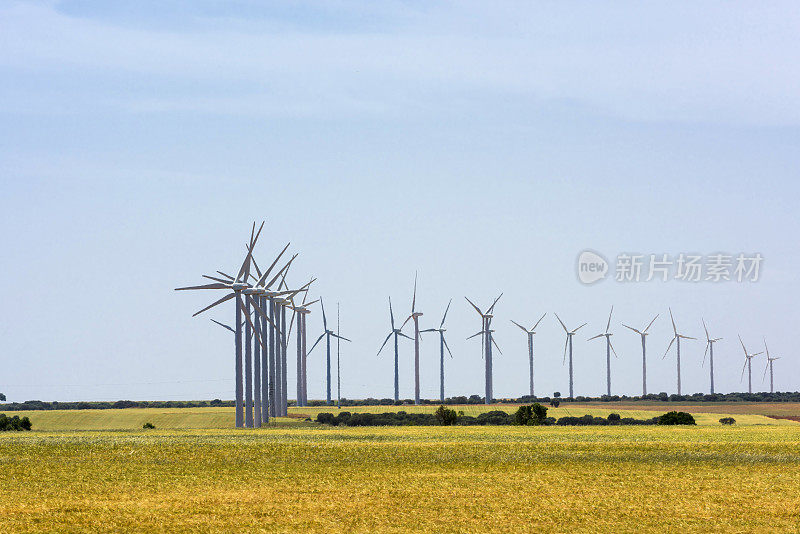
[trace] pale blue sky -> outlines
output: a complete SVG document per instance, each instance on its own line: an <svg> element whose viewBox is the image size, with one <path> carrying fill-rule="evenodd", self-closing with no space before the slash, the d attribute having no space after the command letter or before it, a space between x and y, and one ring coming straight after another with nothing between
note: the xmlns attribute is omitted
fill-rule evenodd
<svg viewBox="0 0 800 534"><path fill-rule="evenodd" d="M661 312L650 337L650 391L674 391L674 355L661 359L670 337L668 305L686 334L702 336L701 316L723 341L717 346L719 391L743 390L738 333L755 349L766 335L776 361L776 388L798 390L800 375L791 336L798 323L800 119L800 7L791 2L750 5L715 2L657 4L412 2L136 2L0 2L0 295L0 353L4 364L0 390L14 400L233 398L231 337L204 318L189 317L215 295L176 293L171 288L199 281L201 273L237 267L252 220L266 218L270 227L256 254L263 264L288 240L299 255L291 281L317 276L314 295L322 294L332 311L341 301L343 333L355 341L343 352L343 394L348 397L392 395L391 354L374 355L388 329L387 295L392 294L398 314L409 309L414 270L418 270L422 327L437 325L449 297L454 299L449 322L448 394L482 393L480 342L463 340L480 326L463 295L485 304L502 290L506 293L497 308L496 337L505 354L496 358L495 395L522 395L527 386L525 337L508 321L531 322L547 311L537 342L537 390L547 394L568 388L562 360L563 335L552 312L571 323L590 322L576 342L576 393L596 395L604 391L604 347L584 340L604 328L609 306L615 303L614 393L638 394L640 384L639 340L618 324L620 320L640 325ZM575 279L575 258L586 247L614 258L619 252L670 253L760 252L766 258L758 284L602 283L586 288ZM684 345L684 391L707 391L707 367L701 367L703 344ZM423 342L423 397L438 394L438 344L432 338ZM310 365L310 397L324 395L322 353L314 352ZM413 396L411 345L401 355L401 395ZM758 356L753 379L760 390L764 360ZM321 327L319 312L309 320L312 340ZM210 317L229 322L233 309L216 310Z"/></svg>

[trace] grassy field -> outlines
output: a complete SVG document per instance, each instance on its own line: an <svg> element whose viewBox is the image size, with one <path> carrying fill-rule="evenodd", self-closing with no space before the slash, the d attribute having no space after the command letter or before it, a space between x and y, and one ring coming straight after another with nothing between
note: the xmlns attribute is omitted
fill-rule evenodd
<svg viewBox="0 0 800 534"><path fill-rule="evenodd" d="M664 427L459 427L345 428L294 425L256 430L171 430L111 432L55 432L5 433L0 436L0 484L3 506L1 532L197 531L270 532L518 532L542 530L556 532L720 532L800 532L800 425Z"/></svg>
<svg viewBox="0 0 800 534"><path fill-rule="evenodd" d="M28 416L32 422L35 430L49 431L72 430L140 430L145 422L151 422L158 429L223 429L233 427L234 409L229 407L215 408L197 408L94 410L71 410L4 412L8 415ZM555 417L584 415L605 416L614 411L624 417L649 418L669 410L687 411L694 414L699 425L718 425L718 418L732 414L740 425L794 425L799 424L786 420L770 419L764 415L800 416L800 405L793 403L760 404L752 403L645 404L641 403L601 403L571 404L564 403L558 408L549 408L548 415ZM404 410L408 412L433 412L437 406L363 406L344 408L352 412L366 411L379 412ZM289 408L290 419L278 419L280 424L289 423L301 417L315 418L317 413L324 411L336 413L335 407ZM499 409L511 413L517 409L517 405L465 405L452 407L473 416L491 409Z"/></svg>

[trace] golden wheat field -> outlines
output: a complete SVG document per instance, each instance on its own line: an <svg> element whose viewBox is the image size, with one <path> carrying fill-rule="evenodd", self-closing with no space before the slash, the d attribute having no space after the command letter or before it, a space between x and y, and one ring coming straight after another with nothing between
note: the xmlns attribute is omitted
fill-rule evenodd
<svg viewBox="0 0 800 534"><path fill-rule="evenodd" d="M287 421L256 430L200 429L97 431L41 431L0 434L1 532L195 531L266 532L632 532L652 531L693 532L800 532L800 425L754 416L758 419L731 427L708 424L690 428L664 427L441 427L337 428ZM134 418L143 415L120 409Z"/></svg>

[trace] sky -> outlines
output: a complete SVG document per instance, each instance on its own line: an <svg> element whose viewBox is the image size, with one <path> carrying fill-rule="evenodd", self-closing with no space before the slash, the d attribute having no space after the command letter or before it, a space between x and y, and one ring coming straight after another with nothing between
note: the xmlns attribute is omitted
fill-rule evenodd
<svg viewBox="0 0 800 534"><path fill-rule="evenodd" d="M670 306L681 334L704 339L702 319L719 342L714 349L717 392L743 391L741 337L751 352L763 350L765 337L775 361L775 390L800 390L800 369L794 343L798 312L800 161L800 7L797 3L389 2L11 2L0 0L0 362L0 389L10 400L233 399L233 337L208 319L232 323L233 305L190 317L221 294L172 290L204 281L200 275L239 268L253 221L267 221L254 255L260 264L268 264L288 241L298 256L287 280L297 286L316 276L311 298L322 296L331 322L340 303L342 335L354 340L340 347L343 397L391 397L393 389L392 351L375 354L389 330L388 296L398 317L409 314L414 276L419 274L417 301L422 328L437 327L449 299L446 395L484 393L480 340L465 340L481 326L465 295L484 308L502 291L495 312L495 397L527 393L527 340L510 320L530 325L546 312L535 341L537 394L567 391L563 333L554 312L571 327L588 322L575 338L575 394L605 393L605 346L590 336L603 332L613 304L612 394L641 393L640 339L620 323L642 328L658 313L648 338L648 391L675 393L675 348L662 358L671 337ZM681 254L762 255L758 281L615 281L620 254L667 255L674 260ZM682 344L683 393L709 391L708 362L703 363L704 340ZM438 397L439 340L425 336L421 346L421 396ZM583 250L597 251L610 263L608 278L588 286L579 281L575 262ZM324 397L324 357L318 347L309 357L309 398ZM401 397L413 398L413 345L401 343ZM753 360L753 390L768 390L763 354ZM323 331L318 307L308 319L309 344ZM294 393L294 364L289 362L289 392Z"/></svg>

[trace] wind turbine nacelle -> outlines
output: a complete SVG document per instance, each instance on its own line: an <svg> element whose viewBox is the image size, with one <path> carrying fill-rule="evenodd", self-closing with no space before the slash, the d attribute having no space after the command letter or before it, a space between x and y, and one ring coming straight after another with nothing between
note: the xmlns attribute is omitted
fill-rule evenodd
<svg viewBox="0 0 800 534"><path fill-rule="evenodd" d="M231 284L231 288L235 291L241 291L248 288L248 284L239 282L236 282Z"/></svg>
<svg viewBox="0 0 800 534"><path fill-rule="evenodd" d="M413 317L419 317L423 315L423 313L421 312L416 312L411 315Z"/></svg>

